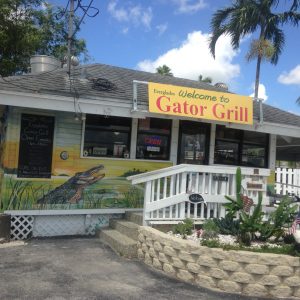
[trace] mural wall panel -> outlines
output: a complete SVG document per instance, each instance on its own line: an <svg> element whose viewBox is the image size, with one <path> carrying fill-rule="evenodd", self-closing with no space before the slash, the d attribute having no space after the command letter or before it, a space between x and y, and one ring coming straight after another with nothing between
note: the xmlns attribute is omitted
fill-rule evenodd
<svg viewBox="0 0 300 300"><path fill-rule="evenodd" d="M4 154L3 165L4 174L2 185L2 195L0 205L0 210L41 209L121 208L125 207L132 208L141 207L143 198L143 187L132 187L126 179L127 176L170 166L169 162L156 162L137 160L81 158L80 154L82 134L82 123L75 120L72 113L31 110L16 108L11 108L8 118L8 128ZM55 117L53 150L51 178L17 178L20 129L20 121L22 113L53 116Z"/></svg>

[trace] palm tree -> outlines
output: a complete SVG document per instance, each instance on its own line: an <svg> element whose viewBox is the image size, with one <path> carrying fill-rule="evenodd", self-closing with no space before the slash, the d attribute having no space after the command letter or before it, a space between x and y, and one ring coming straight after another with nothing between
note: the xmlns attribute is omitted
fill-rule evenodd
<svg viewBox="0 0 300 300"><path fill-rule="evenodd" d="M204 77L200 74L198 78L200 82L208 83L212 83L212 78L210 77Z"/></svg>
<svg viewBox="0 0 300 300"><path fill-rule="evenodd" d="M156 73L163 75L169 76L173 76L173 73L172 73L170 68L166 65L161 65L163 66L159 66L157 69L156 67Z"/></svg>
<svg viewBox="0 0 300 300"><path fill-rule="evenodd" d="M260 72L261 63L263 59L268 59L272 64L276 65L284 45L284 33L280 26L290 22L293 26L298 25L300 19L300 15L297 11L300 4L300 0L293 0L289 10L279 13L274 12L279 3L279 0L235 0L232 6L223 9L217 10L213 17L211 22L212 34L209 45L211 53L215 58L215 49L216 43L221 35L226 34L230 36L232 45L235 50L239 48L240 39L246 35L259 31L259 38L253 41L248 55L248 59L257 58L256 66L255 89L254 97L258 98L258 92Z"/></svg>

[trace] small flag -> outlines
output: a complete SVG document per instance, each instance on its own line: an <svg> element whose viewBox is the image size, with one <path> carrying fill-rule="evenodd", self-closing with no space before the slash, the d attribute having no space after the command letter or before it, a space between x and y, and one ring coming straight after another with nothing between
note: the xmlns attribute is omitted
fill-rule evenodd
<svg viewBox="0 0 300 300"><path fill-rule="evenodd" d="M254 203L252 199L245 195L241 195L241 198L243 202L243 210L248 213L250 212L251 205L252 207Z"/></svg>
<svg viewBox="0 0 300 300"><path fill-rule="evenodd" d="M299 210L298 214L295 219L288 231L288 234L293 234L295 233L297 229L297 225L299 225L300 223L300 212Z"/></svg>

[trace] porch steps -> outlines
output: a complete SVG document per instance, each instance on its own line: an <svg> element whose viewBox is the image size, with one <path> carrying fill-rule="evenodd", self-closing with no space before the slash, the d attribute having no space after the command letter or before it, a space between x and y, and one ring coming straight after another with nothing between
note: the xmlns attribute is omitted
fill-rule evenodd
<svg viewBox="0 0 300 300"><path fill-rule="evenodd" d="M112 229L102 229L100 233L100 240L109 246L118 254L127 258L136 258L137 256L137 241L134 240L130 238L116 230Z"/></svg>
<svg viewBox="0 0 300 300"><path fill-rule="evenodd" d="M110 227L114 229L132 239L136 241L138 240L138 231L139 225L135 224L135 223L125 220L123 220L111 219L110 223Z"/></svg>
<svg viewBox="0 0 300 300"><path fill-rule="evenodd" d="M126 212L125 219L110 219L110 227L105 229L100 230L99 236L101 241L109 246L117 253L121 256L128 258L137 258L137 252L138 230L139 226L136 222L142 224L142 214L130 212Z"/></svg>
<svg viewBox="0 0 300 300"><path fill-rule="evenodd" d="M126 211L125 214L125 219L129 221L139 225L142 226L143 224L143 216L142 212L132 212Z"/></svg>

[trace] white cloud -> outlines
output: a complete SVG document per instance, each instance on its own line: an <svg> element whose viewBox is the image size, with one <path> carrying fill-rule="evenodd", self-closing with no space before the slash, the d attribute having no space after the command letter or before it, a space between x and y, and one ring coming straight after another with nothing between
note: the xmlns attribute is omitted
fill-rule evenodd
<svg viewBox="0 0 300 300"><path fill-rule="evenodd" d="M258 92L258 98L263 99L263 101L266 101L268 99L268 95L266 93L266 89L265 85L260 83L259 85ZM252 88L254 91L255 86L256 85L252 84ZM254 97L254 92L250 95L248 96L253 97Z"/></svg>
<svg viewBox="0 0 300 300"><path fill-rule="evenodd" d="M156 28L158 31L159 35L161 35L167 30L168 26L168 24L166 23L162 24L160 24L156 26Z"/></svg>
<svg viewBox="0 0 300 300"><path fill-rule="evenodd" d="M120 7L119 8L117 0L112 0L108 5L108 11L114 19L115 18L117 21L122 22L132 23L136 26L143 25L145 28L150 29L151 27L151 23L153 15L152 12L152 8L150 7L142 7L141 5L137 5L133 6L130 4L127 5L127 7Z"/></svg>
<svg viewBox="0 0 300 300"><path fill-rule="evenodd" d="M296 67L287 73L288 72L284 72L278 77L278 81L283 84L290 85L294 84L296 85L300 85L300 65L297 65Z"/></svg>
<svg viewBox="0 0 300 300"><path fill-rule="evenodd" d="M122 33L125 34L127 34L129 30L129 29L130 28L126 27L122 29Z"/></svg>
<svg viewBox="0 0 300 300"><path fill-rule="evenodd" d="M174 3L178 6L177 13L194 13L206 7L207 5L204 0L173 0L173 4Z"/></svg>
<svg viewBox="0 0 300 300"><path fill-rule="evenodd" d="M124 21L128 21L129 15L128 17L128 12L123 8L116 8L117 4L117 2L115 1L111 1L108 6L108 10L114 18L121 22Z"/></svg>
<svg viewBox="0 0 300 300"><path fill-rule="evenodd" d="M161 55L156 60L145 60L138 63L137 67L138 69L150 72L155 72L157 67L165 64L170 67L174 76L196 80L197 80L200 74L206 77L208 76L212 78L214 82L220 82L229 83L234 78L238 76L240 72L240 68L238 64L233 64L232 61L238 51L233 50L230 43L230 38L227 36L222 36L217 43L217 48L216 59L213 59L208 47L208 42L209 34L203 33L200 31L194 31L196 32L189 33L187 37L178 48L174 48Z"/></svg>

